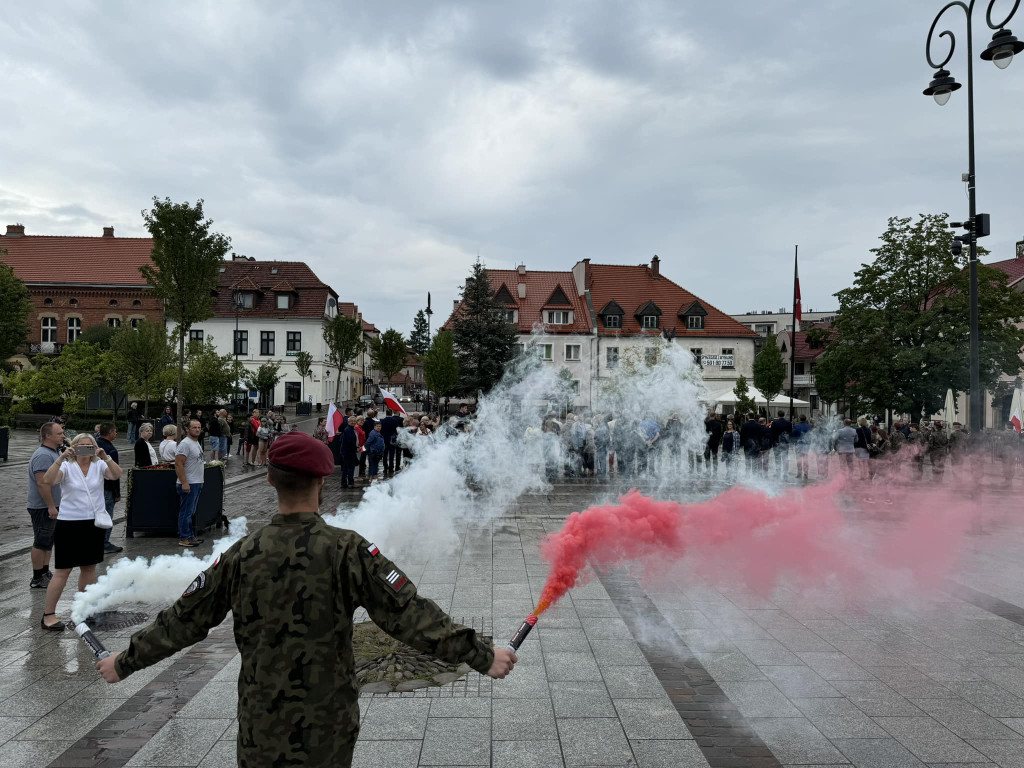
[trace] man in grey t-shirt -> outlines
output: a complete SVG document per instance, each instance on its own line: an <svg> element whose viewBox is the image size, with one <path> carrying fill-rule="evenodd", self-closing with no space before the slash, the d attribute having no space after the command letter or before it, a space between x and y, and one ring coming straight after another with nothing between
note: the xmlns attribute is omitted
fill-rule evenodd
<svg viewBox="0 0 1024 768"><path fill-rule="evenodd" d="M204 475L204 466L203 451L199 443L202 427L201 421L193 419L188 422L187 436L178 443L175 456L175 469L177 476L177 492L179 496L179 514L178 518L179 546L188 547L198 546L204 540L195 538L193 527L193 520L203 485Z"/></svg>
<svg viewBox="0 0 1024 768"><path fill-rule="evenodd" d="M30 556L34 573L29 588L46 588L52 575L49 568L54 528L61 497L60 485L49 486L39 483L43 475L59 457L64 438L64 428L58 423L51 422L43 425L40 430L41 445L30 458L27 506L32 523L34 538Z"/></svg>
<svg viewBox="0 0 1024 768"><path fill-rule="evenodd" d="M852 470L852 463L857 435L856 431L852 426L852 420L846 419L843 427L838 430L836 434L836 452L846 469Z"/></svg>

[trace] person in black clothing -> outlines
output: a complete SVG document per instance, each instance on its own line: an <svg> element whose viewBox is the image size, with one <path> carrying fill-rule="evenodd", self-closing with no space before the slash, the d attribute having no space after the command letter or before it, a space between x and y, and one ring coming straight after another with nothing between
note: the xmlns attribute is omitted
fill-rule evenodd
<svg viewBox="0 0 1024 768"><path fill-rule="evenodd" d="M666 422L662 432L661 443L665 444L669 457L669 464L671 471L678 471L680 465L681 449L683 438L683 430L682 423L677 413L672 413Z"/></svg>
<svg viewBox="0 0 1024 768"><path fill-rule="evenodd" d="M793 429L792 423L786 418L783 410L779 410L777 418L770 425L771 443L775 453L776 467L780 477L785 477L788 471L789 444Z"/></svg>
<svg viewBox="0 0 1024 768"><path fill-rule="evenodd" d="M404 418L396 413L381 419L381 435L385 443L384 460L384 474L389 475L400 469L401 465L402 448L397 441L399 431L404 425Z"/></svg>
<svg viewBox="0 0 1024 768"><path fill-rule="evenodd" d="M162 435L164 427L170 424L175 424L175 420L171 412L171 406L166 406L163 413L160 418L159 423L160 432Z"/></svg>
<svg viewBox="0 0 1024 768"><path fill-rule="evenodd" d="M721 440L722 457L725 464L725 471L727 480L731 480L734 476L735 472L735 461L738 456L741 444L740 433L734 430L734 421L729 420L727 424Z"/></svg>
<svg viewBox="0 0 1024 768"><path fill-rule="evenodd" d="M744 453L747 470L751 472L760 467L760 461L762 430L756 415L751 414L741 428L740 433L740 440Z"/></svg>
<svg viewBox="0 0 1024 768"><path fill-rule="evenodd" d="M374 429L374 425L378 422L377 415L377 411L374 407L367 410L362 427L364 435L368 435ZM368 456L366 451L358 453L359 476L362 480L366 478L367 474L367 464Z"/></svg>
<svg viewBox="0 0 1024 768"><path fill-rule="evenodd" d="M128 441L134 443L138 437L138 430L140 419L137 403L132 402L126 416L128 424Z"/></svg>
<svg viewBox="0 0 1024 768"><path fill-rule="evenodd" d="M723 428L722 423L716 413L710 412L705 421L705 430L708 435L707 441L704 453L704 458L705 464L709 471L717 474L717 469L719 458L719 449L723 435Z"/></svg>
<svg viewBox="0 0 1024 768"><path fill-rule="evenodd" d="M355 467L358 462L358 439L351 421L345 427L340 437L340 451L342 471L342 488L349 488L354 487L354 473Z"/></svg>
<svg viewBox="0 0 1024 768"><path fill-rule="evenodd" d="M217 415L216 410L208 420L205 425L206 429L206 433L211 439L211 450L210 461L227 458L220 455L219 447L219 443L221 435L221 427Z"/></svg>

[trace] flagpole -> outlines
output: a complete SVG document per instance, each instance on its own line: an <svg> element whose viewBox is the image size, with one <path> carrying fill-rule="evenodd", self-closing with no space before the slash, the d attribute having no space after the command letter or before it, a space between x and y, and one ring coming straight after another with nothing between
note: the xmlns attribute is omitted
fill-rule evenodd
<svg viewBox="0 0 1024 768"><path fill-rule="evenodd" d="M790 366L790 397L789 418L791 422L794 418L794 388L795 366L795 356L797 325L796 316L797 308L798 262L798 245L795 245L794 266L793 300L792 311L792 332L790 350L791 355Z"/></svg>

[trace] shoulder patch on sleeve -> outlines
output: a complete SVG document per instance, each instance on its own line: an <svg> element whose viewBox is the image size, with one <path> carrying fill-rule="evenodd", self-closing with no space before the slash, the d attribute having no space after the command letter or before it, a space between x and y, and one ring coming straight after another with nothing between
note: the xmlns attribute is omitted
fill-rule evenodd
<svg viewBox="0 0 1024 768"><path fill-rule="evenodd" d="M380 551L376 545L371 543L367 546L367 550L371 556L377 556Z"/></svg>
<svg viewBox="0 0 1024 768"><path fill-rule="evenodd" d="M206 576L205 572L200 572L197 577L193 580L183 593L182 597L188 597L203 589L206 584Z"/></svg>
<svg viewBox="0 0 1024 768"><path fill-rule="evenodd" d="M396 592L400 591L401 589L408 581L407 577L394 567L380 570L380 577L384 580L386 584Z"/></svg>

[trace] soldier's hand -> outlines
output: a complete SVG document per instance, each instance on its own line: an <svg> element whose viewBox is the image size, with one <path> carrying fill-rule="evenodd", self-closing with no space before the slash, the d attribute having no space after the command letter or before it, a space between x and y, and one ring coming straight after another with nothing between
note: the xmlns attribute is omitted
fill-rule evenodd
<svg viewBox="0 0 1024 768"><path fill-rule="evenodd" d="M491 678L502 679L511 672L515 664L518 660L515 653L505 648L496 648L494 651L494 659L488 673Z"/></svg>
<svg viewBox="0 0 1024 768"><path fill-rule="evenodd" d="M121 680L116 670L115 663L119 653L115 653L107 657L98 661L96 666L105 681L109 683L115 683Z"/></svg>

